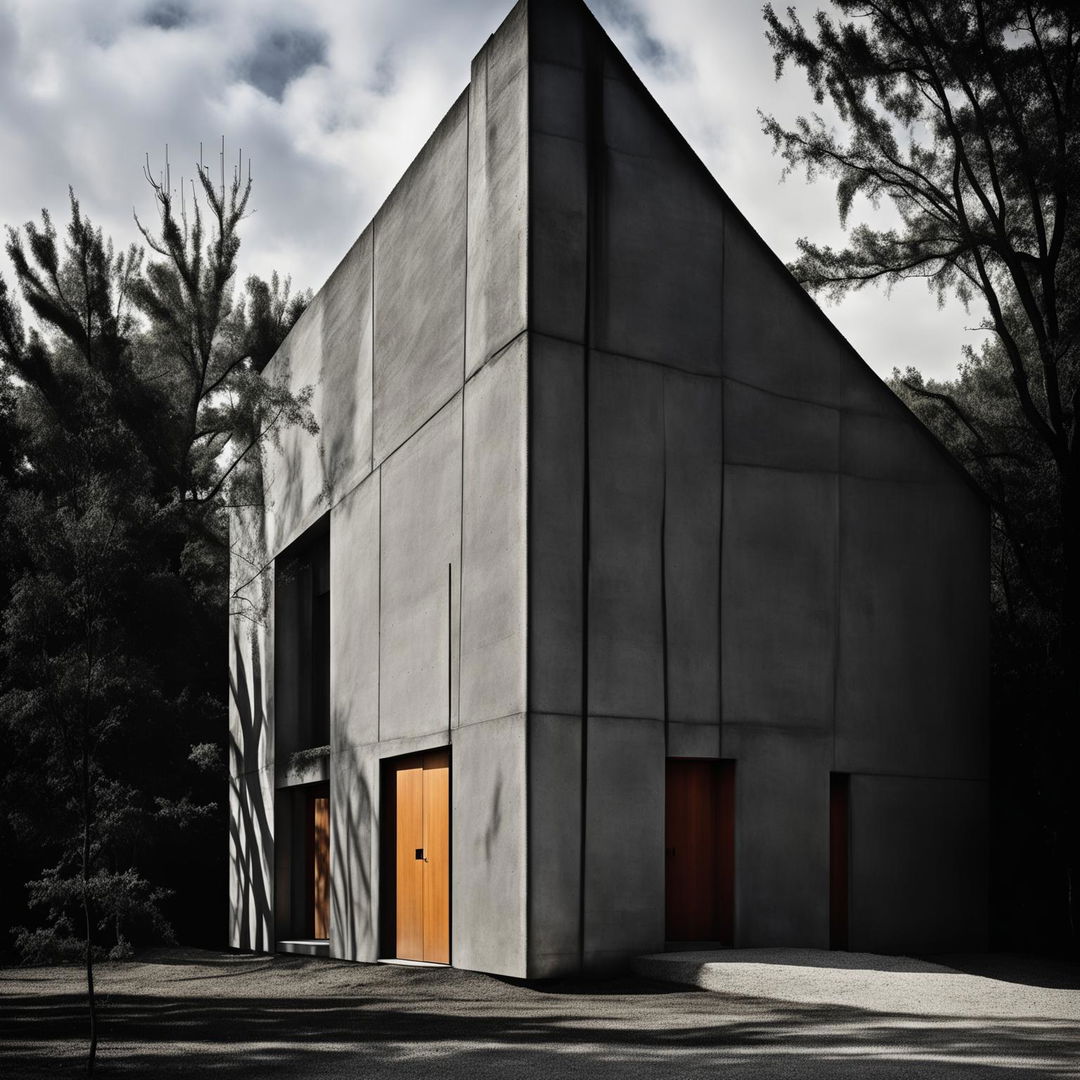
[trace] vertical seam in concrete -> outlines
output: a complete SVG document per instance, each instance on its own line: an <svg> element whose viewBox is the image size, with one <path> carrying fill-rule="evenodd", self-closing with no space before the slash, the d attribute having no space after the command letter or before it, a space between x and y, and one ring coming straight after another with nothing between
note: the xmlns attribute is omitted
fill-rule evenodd
<svg viewBox="0 0 1080 1080"><path fill-rule="evenodd" d="M376 688L377 694L376 727L377 743L381 742L381 622L382 588L382 468L380 464L377 474L378 496L378 526L377 557L378 578L377 599L377 671Z"/></svg>
<svg viewBox="0 0 1080 1080"><path fill-rule="evenodd" d="M837 410L837 453L836 470L834 474L836 504L835 509L834 572L834 620L832 690L833 695L832 708L832 771L837 770L837 755L836 748L839 672L841 601L841 488L840 447L842 416L841 410Z"/></svg>
<svg viewBox="0 0 1080 1080"><path fill-rule="evenodd" d="M724 373L726 357L727 323L726 282L726 228L728 213L725 208L721 224L721 254L720 299L721 306L720 365L721 378L720 441L721 456L719 474L719 520L717 562L718 573L717 586L717 628L718 632L716 665L717 669L717 757L722 757L724 744L723 733L724 714L723 705L723 598L724 540L727 449L726 444L726 386Z"/></svg>
<svg viewBox="0 0 1080 1080"><path fill-rule="evenodd" d="M473 88L471 82L468 88L469 97L466 110L465 201L465 259L463 301L463 340L461 410L459 512L459 572L458 576L459 602L457 608L458 632L458 702L460 727L460 685L462 625L461 621L463 590L464 511L465 487L464 483L466 382L468 363L468 338L469 328L468 313L469 281L469 220L471 133L473 109ZM448 644L449 668L449 697L447 738L450 742L453 723L453 690L454 680L452 567L451 570L451 585L448 598L450 637ZM486 114L487 72L489 45L486 41L484 48L485 54L485 110Z"/></svg>
<svg viewBox="0 0 1080 1080"><path fill-rule="evenodd" d="M447 624L448 638L448 655L450 659L448 666L448 695L447 732L449 741L452 723L453 691L453 578L451 561L448 565L448 620Z"/></svg>
<svg viewBox="0 0 1080 1080"><path fill-rule="evenodd" d="M579 913L579 970L584 970L586 950L586 888L588 816L589 686L589 609L591 552L590 519L590 374L594 332L594 315L599 189L600 182L598 160L602 150L603 126L603 66L595 28L587 26L585 86L587 199L586 208L585 290L584 319L583 396L582 605L582 696L580 786Z"/></svg>
<svg viewBox="0 0 1080 1080"><path fill-rule="evenodd" d="M373 218L371 228L371 278L370 289L371 303L370 330L371 347L370 368L370 384L371 388L370 405L371 409L370 438L369 473L374 469L374 443L375 409L374 384L375 358L375 254L376 222L377 218Z"/></svg>
<svg viewBox="0 0 1080 1080"><path fill-rule="evenodd" d="M530 520L532 415L533 401L531 381L531 341L527 331L525 337L525 466L524 471L525 565L524 722L524 818L525 828L523 862L524 874L524 969L528 978L531 949L532 905L531 845L532 835L531 794L532 790L531 719L531 641L530 628L532 607L531 584ZM525 14L526 62L525 88L526 98L525 121L525 162L526 196L524 209L525 223L525 329L529 326L531 275L531 232L530 225L532 190L531 181L531 126L532 110L531 7L527 5Z"/></svg>
<svg viewBox="0 0 1080 1080"><path fill-rule="evenodd" d="M662 633L661 638L662 654L662 671L664 754L666 760L669 750L669 651L668 626L666 537L668 478L667 418L666 407L666 375L661 371L660 380L661 393L660 400L662 427L662 499L660 523L660 577Z"/></svg>

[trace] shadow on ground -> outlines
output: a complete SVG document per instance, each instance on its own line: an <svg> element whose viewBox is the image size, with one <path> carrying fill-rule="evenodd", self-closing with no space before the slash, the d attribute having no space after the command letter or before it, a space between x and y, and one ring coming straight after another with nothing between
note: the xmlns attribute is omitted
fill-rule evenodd
<svg viewBox="0 0 1080 1080"><path fill-rule="evenodd" d="M894 1015L856 1008L802 1005L673 988L636 979L594 984L527 985L464 972L345 964L301 958L197 955L194 960L168 956L129 965L109 965L103 975L101 1076L342 1077L586 1077L596 1080L631 1074L638 1078L718 1075L724 1068L741 1077L930 1077L1079 1076L1080 1021L1030 1018L1014 1021L962 1015ZM72 1075L80 1071L85 1012L75 970L0 971L0 1074L9 1078Z"/></svg>

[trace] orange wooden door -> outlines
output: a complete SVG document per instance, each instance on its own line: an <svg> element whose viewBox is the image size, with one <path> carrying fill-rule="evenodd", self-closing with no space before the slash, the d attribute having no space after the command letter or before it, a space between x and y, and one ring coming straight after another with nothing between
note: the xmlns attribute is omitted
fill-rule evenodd
<svg viewBox="0 0 1080 1080"><path fill-rule="evenodd" d="M424 959L430 962L449 963L450 948L449 933L450 834L449 829L449 751L439 750L424 754L423 781L424 828Z"/></svg>
<svg viewBox="0 0 1080 1080"><path fill-rule="evenodd" d="M329 939L329 838L330 826L328 797L315 797L313 801L313 829L312 842L313 864L313 936L316 939Z"/></svg>
<svg viewBox="0 0 1080 1080"><path fill-rule="evenodd" d="M668 759L666 781L665 869L666 885L666 939L672 941L731 941L733 926L733 829L734 793L732 763L713 760Z"/></svg>
<svg viewBox="0 0 1080 1080"><path fill-rule="evenodd" d="M400 764L396 770L396 954L400 959L424 960L423 909L423 758L417 757Z"/></svg>
<svg viewBox="0 0 1080 1080"><path fill-rule="evenodd" d="M396 957L442 963L449 963L449 753L444 749L407 758L395 767L396 917Z"/></svg>

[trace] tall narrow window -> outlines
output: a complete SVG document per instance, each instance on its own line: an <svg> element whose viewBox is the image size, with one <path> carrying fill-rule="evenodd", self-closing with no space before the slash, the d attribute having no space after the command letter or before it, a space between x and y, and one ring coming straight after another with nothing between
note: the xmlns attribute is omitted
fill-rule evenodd
<svg viewBox="0 0 1080 1080"><path fill-rule="evenodd" d="M278 753L283 754L324 746L330 742L330 569L329 530L321 524L276 559L275 590L275 707Z"/></svg>
<svg viewBox="0 0 1080 1080"><path fill-rule="evenodd" d="M330 600L329 537L328 533L322 542L312 550L312 635L311 730L311 746L321 746L330 742Z"/></svg>

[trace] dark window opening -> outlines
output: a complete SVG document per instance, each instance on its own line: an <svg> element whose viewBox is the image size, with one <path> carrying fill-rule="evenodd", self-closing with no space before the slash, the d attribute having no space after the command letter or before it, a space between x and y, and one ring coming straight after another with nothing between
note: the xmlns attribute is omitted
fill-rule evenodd
<svg viewBox="0 0 1080 1080"><path fill-rule="evenodd" d="M329 530L324 526L318 527L280 556L275 562L275 709L278 755L325 746L330 742L330 571Z"/></svg>

